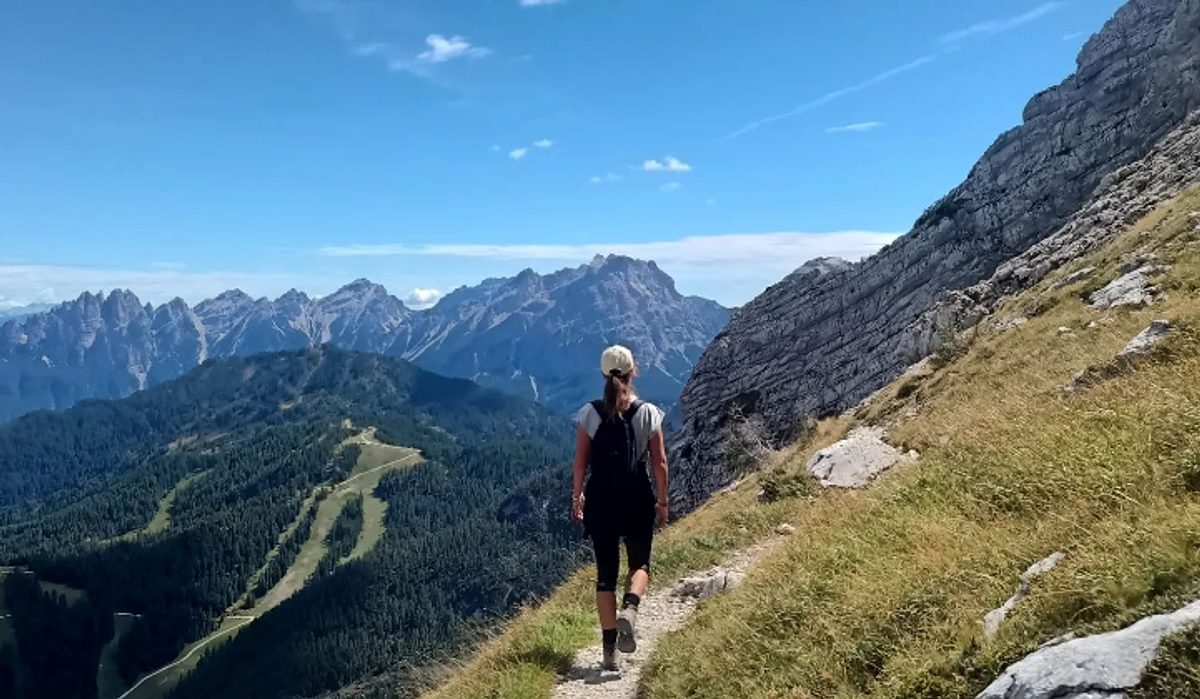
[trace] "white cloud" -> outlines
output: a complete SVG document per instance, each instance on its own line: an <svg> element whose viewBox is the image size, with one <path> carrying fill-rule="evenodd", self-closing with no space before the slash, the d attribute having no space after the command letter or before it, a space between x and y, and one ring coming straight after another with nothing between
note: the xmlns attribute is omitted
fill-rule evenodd
<svg viewBox="0 0 1200 699"><path fill-rule="evenodd" d="M448 38L440 34L431 34L426 37L426 43L429 49L417 55L417 60L427 63L441 63L465 57L472 58L481 58L490 54L491 50L485 47L474 46L462 36L455 35Z"/></svg>
<svg viewBox="0 0 1200 699"><path fill-rule="evenodd" d="M554 141L547 139L540 139L542 140L535 141L532 145L535 147L542 149L549 149L554 145Z"/></svg>
<svg viewBox="0 0 1200 699"><path fill-rule="evenodd" d="M15 305L66 300L77 297L82 290L107 291L118 288L131 289L143 302L162 303L177 296L196 302L232 288L242 288L253 294L276 295L292 287L305 284L323 284L321 280L308 276L284 274L226 272L194 272L154 267L147 269L129 269L46 264L0 264L0 298L8 299Z"/></svg>
<svg viewBox="0 0 1200 699"><path fill-rule="evenodd" d="M555 5L565 2L565 0L519 0L519 5L522 7L535 7Z"/></svg>
<svg viewBox="0 0 1200 699"><path fill-rule="evenodd" d="M692 166L684 162L673 156L668 156L663 160L651 159L643 162L642 169L647 172L666 172L678 173L691 172Z"/></svg>
<svg viewBox="0 0 1200 699"><path fill-rule="evenodd" d="M705 200L705 204L710 207L715 207L719 201L715 198L708 198Z"/></svg>
<svg viewBox="0 0 1200 699"><path fill-rule="evenodd" d="M827 127L826 132L831 134L844 133L861 133L870 131L884 126L884 122L874 121L854 123L840 126Z"/></svg>
<svg viewBox="0 0 1200 699"><path fill-rule="evenodd" d="M1082 31L1077 31L1066 34L1062 36L1062 40L1067 42L1075 40L1085 35L1087 33Z"/></svg>
<svg viewBox="0 0 1200 699"><path fill-rule="evenodd" d="M782 260L793 269L813 257L834 256L856 259L871 254L900 235L895 233L850 230L824 233L790 232L689 236L673 240L603 244L485 244L463 243L407 244L409 243L332 245L318 249L318 254L328 257L435 257L468 258L520 261L586 261L598 254L619 254L656 261L718 268L727 263L761 264L773 260Z"/></svg>
<svg viewBox="0 0 1200 699"><path fill-rule="evenodd" d="M1022 14L1002 19L993 19L977 23L965 28L947 33L938 38L938 42L944 45L960 43L965 40L989 36L1013 30L1050 14L1064 7L1066 2L1054 1L1042 4Z"/></svg>
<svg viewBox="0 0 1200 699"><path fill-rule="evenodd" d="M518 147L520 148L515 148L509 151L508 155L511 159L516 160L520 160L526 157L528 153L528 148L524 147Z"/></svg>
<svg viewBox="0 0 1200 699"><path fill-rule="evenodd" d="M433 288L413 288L404 299L405 304L410 307L416 309L421 309L430 307L434 305L439 301L443 294L440 290Z"/></svg>
<svg viewBox="0 0 1200 699"><path fill-rule="evenodd" d="M661 192L668 193L677 191L682 188L681 183L675 181L671 181L660 185L659 189Z"/></svg>
<svg viewBox="0 0 1200 699"><path fill-rule="evenodd" d="M750 122L740 128L725 135L721 140L736 139L769 124L796 117L826 105L845 96L865 90L896 77L923 67L936 60L938 56L931 54L887 70L859 83L832 91L814 99L796 106L787 111Z"/></svg>
<svg viewBox="0 0 1200 699"><path fill-rule="evenodd" d="M654 261L675 278L684 293L698 293L727 304L743 303L812 258L830 256L856 260L874 253L897 237L897 233L861 231L842 231L825 233L784 232L683 237L671 240L601 244L558 245L554 244L409 244L341 245L324 247L317 251L320 255L339 258L371 257L376 258L401 257L459 259L459 266L483 269L489 275L515 273L528 266L546 273L565 266L586 263L596 255L618 254Z"/></svg>
<svg viewBox="0 0 1200 699"><path fill-rule="evenodd" d="M611 172L607 172L601 175L594 175L588 180L593 184L605 184L619 181L623 179L622 175Z"/></svg>

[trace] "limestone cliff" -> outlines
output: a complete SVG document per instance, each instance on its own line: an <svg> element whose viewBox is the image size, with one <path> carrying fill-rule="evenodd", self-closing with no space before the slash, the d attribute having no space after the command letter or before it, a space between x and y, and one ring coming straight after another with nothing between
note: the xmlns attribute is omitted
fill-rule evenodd
<svg viewBox="0 0 1200 699"><path fill-rule="evenodd" d="M842 267L822 267L789 276L740 309L699 360L681 398L683 425L674 442L677 467L673 485L676 506L689 508L732 478L722 459L722 439L730 413L755 416L772 439L784 440L808 417L836 413L850 407L932 349L941 328L976 318L984 296L1011 292L1071 257L1067 253L1038 258L1036 264L1003 265L1069 225L1072 218L1122 187L1137 194L1136 183L1152 176L1133 163L1158 156L1159 194L1178 186L1161 180L1195 178L1181 165L1182 178L1171 175L1174 157L1193 162L1195 151L1177 145L1188 140L1188 115L1200 106L1200 0L1131 0L1082 48L1074 75L1034 97L1024 109L1023 124L1000 136L973 168L965 181L924 213L910 232L866 261ZM1055 250L1070 251L1070 240L1086 234L1088 224L1080 223ZM985 291L977 286L999 272L1004 277ZM1154 150L1170 134L1178 147ZM1121 211L1100 216L1124 217Z"/></svg>

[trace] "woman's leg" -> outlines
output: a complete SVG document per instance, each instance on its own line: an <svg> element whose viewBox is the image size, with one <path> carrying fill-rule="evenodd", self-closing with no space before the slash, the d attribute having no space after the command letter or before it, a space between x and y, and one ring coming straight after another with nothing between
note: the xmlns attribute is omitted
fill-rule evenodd
<svg viewBox="0 0 1200 699"><path fill-rule="evenodd" d="M602 630L611 630L616 628L616 590L619 571L619 540L618 536L600 535L593 535L592 538L597 570L597 610Z"/></svg>
<svg viewBox="0 0 1200 699"><path fill-rule="evenodd" d="M630 571L627 581L627 590L629 595L635 595L638 601L648 590L649 579L650 561L652 545L652 532L643 536L629 537L625 539L626 552ZM630 601L627 595L626 604Z"/></svg>

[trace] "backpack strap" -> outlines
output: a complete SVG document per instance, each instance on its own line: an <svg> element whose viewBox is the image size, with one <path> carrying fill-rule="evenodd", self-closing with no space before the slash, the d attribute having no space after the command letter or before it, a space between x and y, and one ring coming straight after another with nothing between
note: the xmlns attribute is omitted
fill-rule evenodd
<svg viewBox="0 0 1200 699"><path fill-rule="evenodd" d="M605 417L605 405L603 399L598 399L590 402L590 404L597 414L601 419L603 421Z"/></svg>

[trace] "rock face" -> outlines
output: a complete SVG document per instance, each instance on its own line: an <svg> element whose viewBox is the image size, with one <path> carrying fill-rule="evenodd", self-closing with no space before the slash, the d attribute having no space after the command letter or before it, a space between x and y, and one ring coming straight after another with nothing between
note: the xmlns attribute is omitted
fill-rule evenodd
<svg viewBox="0 0 1200 699"><path fill-rule="evenodd" d="M157 308L142 304L132 292L117 290L108 295L88 293L52 309L0 325L0 422L37 409L63 409L85 398L118 398L180 375L208 358L259 353L331 344L348 349L401 356L437 373L464 378L539 401L556 409L573 409L599 392L598 355L606 344L624 342L633 349L642 368L638 386L643 396L670 409L704 347L728 319L729 311L712 301L679 295L672 279L652 263L614 256L597 258L590 264L544 276L527 271L511 279L495 279L453 292L432 309L413 312L381 286L361 279L317 300L293 289L277 299L255 299L235 289L191 307L179 298Z"/></svg>
<svg viewBox="0 0 1200 699"><path fill-rule="evenodd" d="M1186 629L1200 621L1200 602L1195 602L1173 613L1149 617L1119 631L1080 638L1042 648L1006 669L1002 675L978 695L978 699L1119 699L1139 683L1147 666L1157 655L1160 644L1169 635Z"/></svg>
<svg viewBox="0 0 1200 699"><path fill-rule="evenodd" d="M679 477L673 479L675 505L687 509L730 479L718 455L730 407L758 414L777 439L791 438L805 417L835 414L850 407L936 347L946 328L976 323L1004 294L1024 287L1091 246L1110 229L1124 228L1138 207L1160 203L1200 175L1200 120L1187 118L1200 104L1200 0L1131 0L1083 47L1074 76L1034 97L1024 110L1024 124L1000 136L973 168L966 181L920 216L912 231L872 257L857 264L789 276L740 309L697 364L681 400L683 424L674 442ZM1027 261L1018 257L1057 233L1056 241ZM1088 234L1096 223L1104 227L1095 237Z"/></svg>
<svg viewBox="0 0 1200 699"><path fill-rule="evenodd" d="M915 460L915 453L904 454L883 440L884 432L880 427L856 428L844 439L817 452L806 465L806 470L826 487L853 488L864 487L879 474L905 460Z"/></svg>

